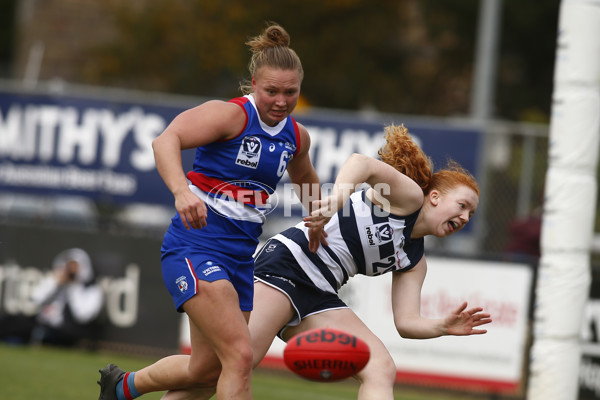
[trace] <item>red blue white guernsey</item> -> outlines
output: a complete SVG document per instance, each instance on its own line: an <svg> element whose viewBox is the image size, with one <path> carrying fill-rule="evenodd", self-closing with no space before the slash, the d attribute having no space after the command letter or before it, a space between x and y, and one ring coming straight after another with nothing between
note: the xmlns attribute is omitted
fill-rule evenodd
<svg viewBox="0 0 600 400"><path fill-rule="evenodd" d="M315 285L326 292L335 293L355 274L374 276L393 271L406 271L414 267L424 255L424 238L410 238L419 210L407 216L399 216L385 212L368 199L365 191L361 190L352 194L344 207L335 214L325 227L328 246L320 245L316 255L308 249L308 231L303 222L276 235L272 238L282 243L290 250L298 264Z"/></svg>
<svg viewBox="0 0 600 400"><path fill-rule="evenodd" d="M300 139L298 125L290 115L274 127L267 126L260 118L251 94L230 100L239 105L246 113L247 121L245 126L238 136L232 139L215 142L197 148L192 170L186 175L191 182L190 189L206 202L208 214L207 226L201 229L186 230L178 215L174 217L168 233L192 242L211 251L218 250L226 253L247 256L251 256L255 251L265 218L265 213L269 211L268 196L272 194L287 168L288 164L297 153L300 147Z"/></svg>

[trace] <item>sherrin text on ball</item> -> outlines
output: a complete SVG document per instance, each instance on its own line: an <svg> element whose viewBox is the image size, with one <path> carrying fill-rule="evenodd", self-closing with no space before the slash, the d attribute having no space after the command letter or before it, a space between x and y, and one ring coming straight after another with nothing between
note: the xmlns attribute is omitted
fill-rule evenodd
<svg viewBox="0 0 600 400"><path fill-rule="evenodd" d="M370 351L368 345L362 340L354 335L342 331L329 328L316 328L296 335L289 340L284 350L284 361L290 370L306 379L321 381L332 381L344 379L354 375L364 368L370 358Z"/></svg>

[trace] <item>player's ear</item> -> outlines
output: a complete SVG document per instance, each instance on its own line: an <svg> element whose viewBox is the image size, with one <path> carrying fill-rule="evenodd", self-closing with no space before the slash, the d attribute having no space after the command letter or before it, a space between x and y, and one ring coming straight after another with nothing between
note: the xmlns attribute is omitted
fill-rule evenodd
<svg viewBox="0 0 600 400"><path fill-rule="evenodd" d="M439 204L440 198L440 192L437 190L433 190L429 193L428 197L429 201L433 206L437 206Z"/></svg>

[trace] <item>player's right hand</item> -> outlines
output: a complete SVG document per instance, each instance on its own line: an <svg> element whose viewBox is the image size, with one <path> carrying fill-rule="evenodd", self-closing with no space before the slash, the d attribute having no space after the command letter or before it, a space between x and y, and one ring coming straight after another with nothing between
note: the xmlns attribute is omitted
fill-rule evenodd
<svg viewBox="0 0 600 400"><path fill-rule="evenodd" d="M175 196L175 207L180 217L182 222L187 230L191 228L200 229L206 226L207 209L204 201L188 189L182 191Z"/></svg>

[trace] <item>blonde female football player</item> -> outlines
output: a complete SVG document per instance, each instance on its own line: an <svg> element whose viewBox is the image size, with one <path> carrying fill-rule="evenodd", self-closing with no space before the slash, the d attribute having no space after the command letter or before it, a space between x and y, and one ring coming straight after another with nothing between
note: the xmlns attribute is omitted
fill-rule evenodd
<svg viewBox="0 0 600 400"><path fill-rule="evenodd" d="M249 66L252 81L242 87L245 95L227 102L212 100L179 114L153 143L157 169L173 196L177 212L163 240L161 251L161 262L164 282L172 297L177 311L186 313L190 321L191 357L168 356L141 370L127 373L112 363L100 371L101 400L130 400L148 392L192 386L198 388L215 386L218 399L252 399L251 380L253 361L251 341L247 323L253 304L253 258L265 218L264 203L286 171L292 182L298 184L301 200L312 187L319 188L318 178L309 156L310 138L307 130L291 116L299 97L304 73L299 56L289 47L290 36L280 25L270 24L261 34L246 42L253 53ZM185 175L181 164L181 150L196 147L196 156L192 171ZM237 201L227 201L220 191L234 197Z"/></svg>

